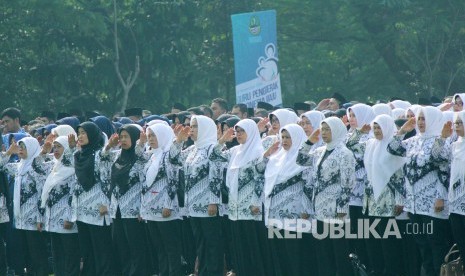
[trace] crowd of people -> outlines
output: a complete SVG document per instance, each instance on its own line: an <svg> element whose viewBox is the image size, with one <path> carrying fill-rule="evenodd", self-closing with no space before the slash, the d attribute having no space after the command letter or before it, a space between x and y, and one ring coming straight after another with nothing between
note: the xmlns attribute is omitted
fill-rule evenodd
<svg viewBox="0 0 465 276"><path fill-rule="evenodd" d="M226 100L217 97L208 105L188 108L177 102L167 114L155 115L141 108L131 108L108 117L96 112L72 112L56 114L46 110L32 121L24 122L19 109L11 106L1 112L2 130L0 161L0 275L185 275L352 275L354 271L349 255L353 253L372 275L439 275L440 267L451 245L456 243L463 260L465 255L465 157L463 93L434 102L424 99L415 104L399 99L374 104L348 101L338 93L317 103L310 101L296 104L291 108L276 107L260 101L254 109L237 103L230 110Z"/></svg>

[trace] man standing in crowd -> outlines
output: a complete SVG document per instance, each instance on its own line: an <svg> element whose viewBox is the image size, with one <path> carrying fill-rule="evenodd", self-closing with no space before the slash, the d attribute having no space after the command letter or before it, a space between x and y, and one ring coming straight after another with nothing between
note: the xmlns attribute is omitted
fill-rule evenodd
<svg viewBox="0 0 465 276"><path fill-rule="evenodd" d="M220 115L225 114L226 114L228 110L228 104L226 100L221 98L215 98L214 100L213 98L210 108L212 109L213 113L213 118L211 119L216 120Z"/></svg>
<svg viewBox="0 0 465 276"><path fill-rule="evenodd" d="M242 103L234 105L232 109L231 114L236 116L240 118L240 119L244 119L248 118L248 112L247 105Z"/></svg>

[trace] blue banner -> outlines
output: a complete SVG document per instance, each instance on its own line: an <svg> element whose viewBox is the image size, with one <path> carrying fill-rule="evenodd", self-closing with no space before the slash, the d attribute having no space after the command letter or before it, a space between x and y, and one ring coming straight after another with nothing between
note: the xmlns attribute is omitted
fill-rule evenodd
<svg viewBox="0 0 465 276"><path fill-rule="evenodd" d="M236 103L245 103L249 107L255 107L257 102L261 101L269 103L275 106L282 106L281 88L278 67L278 59L276 29L276 13L273 9L269 11L265 11L232 15L233 42L234 50L236 90Z"/></svg>

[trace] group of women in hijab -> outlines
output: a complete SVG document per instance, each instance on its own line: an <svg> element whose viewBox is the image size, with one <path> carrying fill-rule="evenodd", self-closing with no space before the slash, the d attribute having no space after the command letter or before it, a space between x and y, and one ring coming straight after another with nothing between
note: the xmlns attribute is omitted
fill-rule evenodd
<svg viewBox="0 0 465 276"><path fill-rule="evenodd" d="M299 117L287 109L278 109L259 122L248 119L225 118L217 123L205 116L192 116L188 125L169 126L166 122L156 122L143 128L133 124L125 124L116 132L106 126L104 118L79 124L76 133L72 126L62 125L50 130L51 134L41 147L35 138L19 137L8 150L0 155L0 170L15 178L13 216L0 219L11 219L25 241L34 272L38 275L48 275L46 248L43 231L50 232L55 275L150 275L153 250L157 259L159 275L183 275L182 259L189 257L184 244L193 243L197 275L224 275L226 255L227 266L237 275L351 275L353 271L348 256L355 252L375 275L416 275L422 269L427 275L436 275L449 246L451 229L462 255L465 250L465 188L463 111L455 113L450 122L437 107L409 106L404 113L408 120L398 129L393 115L384 105L374 108L358 103L347 110L347 118L328 117L318 111L309 111ZM395 226L403 238L393 235L378 239L367 233L361 218L375 224L374 230L382 236L386 229ZM433 231L407 234L406 219L418 225L431 225ZM327 230L336 228L363 235L351 240L344 236L332 237ZM405 264L418 254L419 266ZM13 153L21 159L16 163L8 162ZM190 230L192 241L184 237L186 226Z"/></svg>

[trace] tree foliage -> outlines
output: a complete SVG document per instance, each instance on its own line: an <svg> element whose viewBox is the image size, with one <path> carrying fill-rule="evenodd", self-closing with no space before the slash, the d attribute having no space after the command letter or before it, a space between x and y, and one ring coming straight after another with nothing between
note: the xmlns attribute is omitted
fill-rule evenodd
<svg viewBox="0 0 465 276"><path fill-rule="evenodd" d="M386 100L393 96L399 96L415 102L418 97L444 96L460 92L465 81L465 2L456 0L441 1L423 0L297 1L245 0L229 1L221 0L205 1L183 0L161 1L137 0L119 0L117 13L119 61L122 76L127 76L133 71L136 53L140 55L140 73L129 94L128 106L140 106L158 113L166 113L173 102L182 102L190 106L208 103L213 97L224 97L232 102L235 98L231 21L231 14L272 9L277 10L278 38L282 91L285 105L304 100L318 100L328 96L334 91L340 91L350 99L365 101ZM115 55L112 1L90 0L51 0L47 1L17 0L0 2L0 70L1 108L17 106L31 118L41 110L67 111L72 108L87 110L98 110L110 115L122 107L123 89L114 68Z"/></svg>

